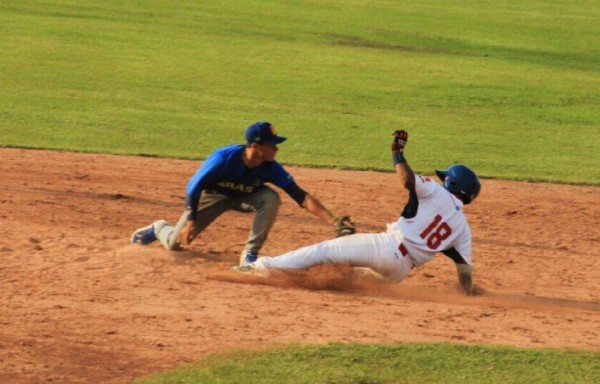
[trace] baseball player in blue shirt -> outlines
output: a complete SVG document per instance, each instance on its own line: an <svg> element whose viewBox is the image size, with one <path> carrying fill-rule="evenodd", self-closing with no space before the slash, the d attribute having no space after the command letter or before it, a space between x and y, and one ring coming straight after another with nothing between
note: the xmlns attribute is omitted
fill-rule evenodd
<svg viewBox="0 0 600 384"><path fill-rule="evenodd" d="M326 221L335 227L336 237L354 233L355 229L348 216L335 216L316 198L300 188L289 173L275 159L279 145L287 139L277 135L272 124L268 122L258 122L247 127L245 135L247 143L230 145L218 149L211 154L188 182L186 190L186 209L175 226L170 225L164 220L158 220L147 226L136 230L131 237L131 242L147 245L157 240L168 250L177 250L190 244L206 227L227 210L234 210L246 213L255 213L249 237L240 259L240 264L252 263L257 260L258 255L276 218L281 201L278 193L264 184L269 182L282 189L303 208Z"/></svg>

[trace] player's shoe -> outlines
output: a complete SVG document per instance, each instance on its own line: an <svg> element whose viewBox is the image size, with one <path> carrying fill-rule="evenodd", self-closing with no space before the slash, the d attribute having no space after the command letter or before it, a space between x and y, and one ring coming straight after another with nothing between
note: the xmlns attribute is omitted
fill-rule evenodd
<svg viewBox="0 0 600 384"><path fill-rule="evenodd" d="M151 225L145 227L139 228L133 233L130 239L130 243L138 243L144 245L148 245L157 240L154 230L153 224L149 224Z"/></svg>
<svg viewBox="0 0 600 384"><path fill-rule="evenodd" d="M234 266L231 269L231 270L238 273L249 274L254 274L256 269L254 265L252 264L242 264L244 265Z"/></svg>
<svg viewBox="0 0 600 384"><path fill-rule="evenodd" d="M152 243L157 240L156 236L155 231L157 225L163 225L167 223L163 220L159 220L154 222L148 226L137 229L132 235L130 239L130 243L138 243L144 245L148 245Z"/></svg>
<svg viewBox="0 0 600 384"><path fill-rule="evenodd" d="M255 262L258 258L258 254L253 252L242 252L241 258L240 261L240 266L242 266L250 264Z"/></svg>

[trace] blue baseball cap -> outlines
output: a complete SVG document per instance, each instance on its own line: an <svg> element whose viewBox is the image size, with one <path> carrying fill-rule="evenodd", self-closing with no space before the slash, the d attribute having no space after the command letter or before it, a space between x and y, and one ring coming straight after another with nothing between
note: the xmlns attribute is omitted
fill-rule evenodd
<svg viewBox="0 0 600 384"><path fill-rule="evenodd" d="M246 130L245 136L248 143L271 144L279 144L286 140L287 138L276 135L274 128L271 123L267 122L256 122L248 127Z"/></svg>

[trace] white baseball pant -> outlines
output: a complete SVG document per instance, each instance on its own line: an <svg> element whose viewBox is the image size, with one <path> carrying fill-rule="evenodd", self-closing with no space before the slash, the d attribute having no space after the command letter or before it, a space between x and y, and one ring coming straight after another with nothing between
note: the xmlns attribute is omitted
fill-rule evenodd
<svg viewBox="0 0 600 384"><path fill-rule="evenodd" d="M329 263L342 264L348 264L354 267L367 267L382 275L386 280L400 281L408 275L413 266L411 259L400 251L401 233L389 231L384 233L357 234L324 241L319 243L294 250L276 257L261 257L253 264L258 272L268 274L269 269L306 269L313 266Z"/></svg>

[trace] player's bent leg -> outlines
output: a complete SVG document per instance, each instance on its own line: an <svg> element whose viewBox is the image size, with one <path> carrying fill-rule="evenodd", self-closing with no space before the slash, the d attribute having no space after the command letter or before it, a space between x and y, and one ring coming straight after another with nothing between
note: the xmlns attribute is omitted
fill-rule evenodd
<svg viewBox="0 0 600 384"><path fill-rule="evenodd" d="M157 238L164 248L168 250L175 250L179 248L178 236L181 231L185 225L187 221L187 216L188 212L186 211L181 216L179 220L175 226L170 225L165 222L161 225L155 227L155 234Z"/></svg>
<svg viewBox="0 0 600 384"><path fill-rule="evenodd" d="M235 209L241 212L256 212L246 244L243 255L250 254L258 255L261 248L266 240L271 229L276 220L281 201L279 194L269 187L263 187L250 195L243 198Z"/></svg>
<svg viewBox="0 0 600 384"><path fill-rule="evenodd" d="M397 261L395 253L399 244L396 238L385 233L377 234L357 234L324 241L320 243L304 247L273 258L261 258L254 264L257 269L306 269L316 265L328 263L348 264L355 267L367 267L384 276L396 273Z"/></svg>
<svg viewBox="0 0 600 384"><path fill-rule="evenodd" d="M402 256L400 253L400 257L396 260L395 264L395 268L390 272L386 273L384 276L387 281L392 282L399 282L403 280L407 277L414 266L410 258L406 256Z"/></svg>
<svg viewBox="0 0 600 384"><path fill-rule="evenodd" d="M235 204L235 200L227 196L215 193L205 191L200 199L196 224L196 231L195 236L197 236L217 218L226 211L232 209L233 204ZM162 227L156 232L156 236L163 246L168 250L176 250L180 248L180 240L179 242L180 233L187 224L190 211L186 210L182 214L180 218L175 226L167 225Z"/></svg>

